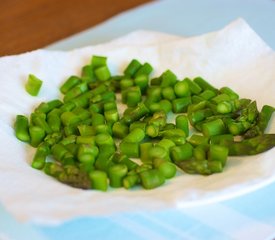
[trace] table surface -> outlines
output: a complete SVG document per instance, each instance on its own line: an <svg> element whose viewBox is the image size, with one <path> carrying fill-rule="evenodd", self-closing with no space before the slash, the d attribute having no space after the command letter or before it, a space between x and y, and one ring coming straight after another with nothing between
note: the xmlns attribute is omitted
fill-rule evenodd
<svg viewBox="0 0 275 240"><path fill-rule="evenodd" d="M274 205L275 189L275 182L262 188L239 197L204 206L184 209L166 209L151 214L141 211L135 214L131 213L118 214L111 217L84 217L70 220L58 226L47 226L28 223L21 223L14 219L0 203L0 239L6 240L13 239L35 239L40 240L51 239L138 239L251 239L255 240L269 239L275 239L275 209ZM275 50L275 33L274 29L275 21L275 1L271 0L201 0L163 0L153 2L118 15L103 23L90 28L71 37L52 44L45 48L52 50L66 50L107 41L137 29L145 29L159 31L186 36L192 36L220 29L235 19L240 17L246 20L255 31ZM47 35L44 40L42 32L40 36L33 37L41 40L38 45L30 45L24 51L20 46L25 40L20 43L16 41L8 47L3 45L0 37L0 55L21 52L43 46L63 37L56 32L50 41ZM121 1L125 3L124 9L146 1L128 1L132 4ZM89 23L83 27L92 26L105 18L103 17ZM4 4L11 7L10 2L14 3L17 1L1 1L0 6ZM2 27L3 16L0 14L0 32ZM117 11L107 10L109 15L104 16L110 16ZM64 30L63 36L72 34ZM56 23L54 20L49 26L53 27ZM81 31L81 26L74 32ZM12 49L14 45L18 47L16 50ZM67 3L71 6L72 0ZM107 11L106 6L102 8ZM44 18L43 23L47 22Z"/></svg>
<svg viewBox="0 0 275 240"><path fill-rule="evenodd" d="M147 2L151 0L120 0L115 2L111 0L83 0L79 1L71 0L26 0L22 1L18 0L0 0L0 7L1 11L0 18L0 56L15 54L44 47L49 44L91 27L121 12Z"/></svg>

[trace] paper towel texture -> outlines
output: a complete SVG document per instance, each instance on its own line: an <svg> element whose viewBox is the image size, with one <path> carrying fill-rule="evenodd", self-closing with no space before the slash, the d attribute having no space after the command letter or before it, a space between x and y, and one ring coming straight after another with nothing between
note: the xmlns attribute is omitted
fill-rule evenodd
<svg viewBox="0 0 275 240"><path fill-rule="evenodd" d="M243 97L257 100L259 109L264 104L275 105L275 54L243 20L239 19L219 31L195 37L185 38L155 32L137 31L120 38L104 44L77 49L68 52L40 50L20 55L0 58L1 85L0 94L0 195L0 202L19 220L43 223L59 223L70 218L82 216L110 215L125 211L150 211L173 207L189 207L230 198L256 189L275 180L275 149L259 155L248 157L238 157L230 158L224 172L206 177L202 176L195 176L181 173L162 187L152 190L136 190L132 191L121 189L109 191L105 193L89 190L75 189L58 182L45 174L30 167L30 163L35 150L15 138L13 130L14 119L17 114L29 115L38 103L60 97L58 87L71 75L78 75L82 66L88 63L92 55L103 55L108 57L108 63L113 73L121 73L129 61L134 58L151 63L154 68L154 75L158 76L168 68L177 74L178 78L202 76L218 88L228 85ZM39 97L32 97L25 92L24 85L29 73L34 74L44 81ZM275 132L274 116L267 131Z"/></svg>

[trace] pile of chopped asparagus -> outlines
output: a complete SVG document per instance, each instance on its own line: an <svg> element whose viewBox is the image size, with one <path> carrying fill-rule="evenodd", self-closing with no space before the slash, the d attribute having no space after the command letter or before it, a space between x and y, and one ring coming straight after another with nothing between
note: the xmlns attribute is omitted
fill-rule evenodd
<svg viewBox="0 0 275 240"><path fill-rule="evenodd" d="M64 100L55 99L48 102L42 102L29 116L17 115L15 122L15 135L19 140L29 143L32 147L37 148L32 163L33 168L41 170L63 183L79 188L107 191L108 187L117 188L123 187L127 189L140 185L146 189L152 189L164 184L166 180L173 178L180 169L189 174L197 174L208 175L222 172L227 162L228 156L249 155L261 153L270 149L275 146L275 134L265 134L265 130L274 111L274 107L266 105L258 112L256 101L242 98L229 87L216 88L201 77L179 80L172 71L166 70L161 76L150 79L153 69L149 63L142 64L136 59L132 60L120 76L112 76L107 64L107 58L102 56L93 56L90 63L82 68L81 76L71 76L59 87ZM30 73L26 87L27 91L34 96L38 95L42 81ZM121 101L126 107L125 111L121 113L117 98L119 92L121 96Z"/></svg>

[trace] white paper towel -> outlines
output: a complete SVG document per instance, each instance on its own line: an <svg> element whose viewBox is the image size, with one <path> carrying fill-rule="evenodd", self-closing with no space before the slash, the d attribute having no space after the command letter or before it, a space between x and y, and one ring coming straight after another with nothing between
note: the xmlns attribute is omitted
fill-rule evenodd
<svg viewBox="0 0 275 240"><path fill-rule="evenodd" d="M113 74L121 72L134 57L142 62L148 61L155 68L154 75L158 76L167 69L174 71L179 78L201 76L217 87L229 86L243 97L257 100L259 109L264 104L275 105L275 54L243 20L239 19L219 31L192 38L182 38L161 33L142 31L137 31L105 44L87 47L66 52L40 50L20 55L0 58L1 85L0 94L0 140L1 144L0 155L0 201L18 220L45 223L59 223L70 218L82 216L110 215L125 211L150 211L173 207L188 207L218 201L240 195L258 188L275 180L275 163L274 159L275 149L255 156L230 158L224 172L206 177L183 174L169 181L162 187L152 190L111 190L105 193L89 190L75 189L58 182L45 174L30 167L30 162L35 151L15 138L13 130L13 122L17 114L29 115L35 106L42 101L51 100L60 96L58 88L68 76L80 74L81 67L89 62L92 55L103 55L108 57L108 63ZM33 73L44 81L39 97L32 97L25 92L24 84L29 73ZM268 131L275 132L274 117Z"/></svg>

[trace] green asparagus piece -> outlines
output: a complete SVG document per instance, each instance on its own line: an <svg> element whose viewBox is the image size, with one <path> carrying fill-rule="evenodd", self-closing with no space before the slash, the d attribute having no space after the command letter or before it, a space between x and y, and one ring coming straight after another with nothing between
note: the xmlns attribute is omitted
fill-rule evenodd
<svg viewBox="0 0 275 240"><path fill-rule="evenodd" d="M46 162L44 168L44 172L48 175L58 178L58 176L62 173L66 174L65 173L63 166L62 167L59 163L53 162Z"/></svg>
<svg viewBox="0 0 275 240"><path fill-rule="evenodd" d="M65 155L68 151L62 144L58 143L56 144L54 144L51 148L51 153L55 160L56 159L58 161L62 162L63 159Z"/></svg>
<svg viewBox="0 0 275 240"><path fill-rule="evenodd" d="M161 76L161 85L159 85L163 88L171 86L174 86L177 81L177 77L172 71L168 70L166 70Z"/></svg>
<svg viewBox="0 0 275 240"><path fill-rule="evenodd" d="M90 65L86 65L82 67L81 72L81 80L87 83L95 82L96 78L95 80L94 70L93 72L93 67Z"/></svg>
<svg viewBox="0 0 275 240"><path fill-rule="evenodd" d="M211 144L210 143L208 155L208 160L211 161L217 161L221 162L222 166L225 166L227 159L228 155L228 151L229 151L227 147L219 145Z"/></svg>
<svg viewBox="0 0 275 240"><path fill-rule="evenodd" d="M189 174L194 174L209 175L212 173L208 166L208 161L206 160L199 160L189 159L191 160L183 161L176 163L178 167L182 169L185 172Z"/></svg>
<svg viewBox="0 0 275 240"><path fill-rule="evenodd" d="M129 127L127 125L120 122L115 122L112 127L113 136L117 138L122 139L128 135L129 131Z"/></svg>
<svg viewBox="0 0 275 240"><path fill-rule="evenodd" d="M61 140L60 143L65 146L66 145L74 143L76 143L76 140L77 136L76 135L72 135L67 137L66 137Z"/></svg>
<svg viewBox="0 0 275 240"><path fill-rule="evenodd" d="M209 100L216 96L216 92L212 90L209 90L209 89L204 90L203 92L198 95L195 95L192 97L192 101L198 101ZM197 99L194 99L195 97L200 97L202 99L198 101L198 98Z"/></svg>
<svg viewBox="0 0 275 240"><path fill-rule="evenodd" d="M211 144L215 144L219 145L222 143L220 142L227 141L233 141L234 139L232 134L223 134L221 135L215 135L210 137L210 142Z"/></svg>
<svg viewBox="0 0 275 240"><path fill-rule="evenodd" d="M275 146L275 134L263 134L252 138L246 139L239 142L226 140L221 142L222 145L226 146L229 150L229 155L232 156L236 156L253 155L261 153L267 151Z"/></svg>
<svg viewBox="0 0 275 240"><path fill-rule="evenodd" d="M110 110L118 110L116 101L112 100L110 101L108 101L103 104L103 106L104 112Z"/></svg>
<svg viewBox="0 0 275 240"><path fill-rule="evenodd" d="M207 153L209 150L209 145L207 144L202 144L200 145L196 145L198 146L194 147L193 152L193 157L197 160L203 160L207 159Z"/></svg>
<svg viewBox="0 0 275 240"><path fill-rule="evenodd" d="M142 95L143 94L145 93L148 86L149 80L149 79L148 75L144 74L145 75L140 75L134 78L134 81L135 85L139 87L141 91Z"/></svg>
<svg viewBox="0 0 275 240"><path fill-rule="evenodd" d="M89 177L91 181L91 188L94 189L102 191L107 191L108 187L108 180L107 173L103 171L98 170L94 170L89 173Z"/></svg>
<svg viewBox="0 0 275 240"><path fill-rule="evenodd" d="M137 59L133 59L129 64L124 71L124 73L126 76L133 77L140 68L142 65Z"/></svg>
<svg viewBox="0 0 275 240"><path fill-rule="evenodd" d="M115 163L120 164L125 164L127 166L128 170L132 170L136 168L138 165L138 164L127 157L127 155L117 152L115 152L112 157L112 161Z"/></svg>
<svg viewBox="0 0 275 240"><path fill-rule="evenodd" d="M93 69L98 68L104 66L108 65L107 64L107 57L103 56L93 55L91 59L91 67L92 65Z"/></svg>
<svg viewBox="0 0 275 240"><path fill-rule="evenodd" d="M187 109L190 104L191 104L191 97L181 97L183 98L178 98L173 100L172 103L172 111L175 113L183 113L187 112Z"/></svg>
<svg viewBox="0 0 275 240"><path fill-rule="evenodd" d="M222 87L220 90L220 92L229 96L231 100L238 99L239 99L239 95L234 91L230 88L228 87Z"/></svg>
<svg viewBox="0 0 275 240"><path fill-rule="evenodd" d="M161 172L157 169L153 169L149 170L143 171L139 173L142 186L146 189L152 189L160 186L164 184L165 182L165 178Z"/></svg>
<svg viewBox="0 0 275 240"><path fill-rule="evenodd" d="M275 110L275 108L268 105L264 105L262 108L257 121L256 125L255 125L247 131L244 135L245 138L251 138L264 133L272 116L272 115Z"/></svg>
<svg viewBox="0 0 275 240"><path fill-rule="evenodd" d="M191 144L190 143L186 143L180 146L175 146L171 148L170 153L172 161L176 163L183 161L185 161L191 159L193 155L193 148Z"/></svg>
<svg viewBox="0 0 275 240"><path fill-rule="evenodd" d="M81 118L79 116L72 112L65 112L61 114L60 118L64 126L71 126L81 122Z"/></svg>
<svg viewBox="0 0 275 240"><path fill-rule="evenodd" d="M176 97L174 90L174 88L170 86L162 88L162 96L163 98L168 100L171 101L175 99Z"/></svg>
<svg viewBox="0 0 275 240"><path fill-rule="evenodd" d="M77 107L73 109L72 112L73 114L77 115L80 119L81 120L86 120L90 118L91 114L89 111L81 107Z"/></svg>
<svg viewBox="0 0 275 240"><path fill-rule="evenodd" d="M137 77L141 75L147 75L149 76L153 70L153 68L149 63L145 63L135 72L134 77Z"/></svg>
<svg viewBox="0 0 275 240"><path fill-rule="evenodd" d="M15 133L16 137L20 140L25 142L29 142L31 138L30 139L29 128L29 122L27 117L23 115L17 115L16 118L14 125Z"/></svg>
<svg viewBox="0 0 275 240"><path fill-rule="evenodd" d="M176 124L176 128L181 129L185 132L185 135L186 137L189 136L189 126L188 117L185 115L178 115L175 120Z"/></svg>
<svg viewBox="0 0 275 240"><path fill-rule="evenodd" d="M114 140L110 134L104 133L99 133L101 134L97 134L95 138L96 145L99 147L102 147L100 146L104 145L114 146Z"/></svg>
<svg viewBox="0 0 275 240"><path fill-rule="evenodd" d="M275 111L275 108L268 105L264 105L261 110L259 117L258 123L257 124L259 128L259 129L263 134L266 129L268 125L269 120L271 119L272 115Z"/></svg>
<svg viewBox="0 0 275 240"><path fill-rule="evenodd" d="M214 121L207 122L202 125L202 133L205 135L203 136L209 137L214 135L218 135L223 134L226 132L225 126L222 120L220 119L216 119L218 120L212 120Z"/></svg>
<svg viewBox="0 0 275 240"><path fill-rule="evenodd" d="M33 124L40 127L41 128L48 134L52 133L52 130L46 120L45 114L33 113L31 115L31 120Z"/></svg>
<svg viewBox="0 0 275 240"><path fill-rule="evenodd" d="M171 162L166 161L162 159L154 159L154 161L153 163L155 168L158 169L165 178L165 179L169 179L174 177L176 174L177 170L176 165Z"/></svg>
<svg viewBox="0 0 275 240"><path fill-rule="evenodd" d="M88 91L86 92L85 92L76 97L72 100L71 100L76 107L88 108L86 107L88 107L90 102L90 98L92 98L93 94L92 95L92 91Z"/></svg>
<svg viewBox="0 0 275 240"><path fill-rule="evenodd" d="M75 76L71 76L61 85L60 90L63 94L65 94L70 90L81 82L81 79L79 77Z"/></svg>
<svg viewBox="0 0 275 240"><path fill-rule="evenodd" d="M124 164L118 164L111 166L109 169L108 174L110 181L110 186L114 188L118 188L123 186L123 179L126 175L128 171L128 169L126 165Z"/></svg>
<svg viewBox="0 0 275 240"><path fill-rule="evenodd" d="M140 174L140 173L145 171L152 170L153 168L153 167L152 163L143 163L137 167L134 172L138 174Z"/></svg>
<svg viewBox="0 0 275 240"><path fill-rule="evenodd" d="M170 161L169 150L170 149L167 149L159 145L156 145L151 148L150 147L149 153L149 157L151 160L152 163L154 159L161 159L166 161Z"/></svg>
<svg viewBox="0 0 275 240"><path fill-rule="evenodd" d="M128 175L123 178L123 186L125 189L129 189L138 184L140 180L139 176L138 174L134 174L132 175Z"/></svg>
<svg viewBox="0 0 275 240"><path fill-rule="evenodd" d="M150 150L153 146L153 143L151 142L143 142L145 143L141 143L140 146L140 160L144 163L146 163L151 162L150 151Z"/></svg>
<svg viewBox="0 0 275 240"><path fill-rule="evenodd" d="M202 88L195 82L188 78L186 78L182 81L186 81L188 84L190 90L192 94L199 94L202 90Z"/></svg>
<svg viewBox="0 0 275 240"><path fill-rule="evenodd" d="M60 132L61 128L61 124L60 113L54 113L52 112L47 115L47 122L50 129L54 132Z"/></svg>
<svg viewBox="0 0 275 240"><path fill-rule="evenodd" d="M119 143L119 148L121 152L129 157L138 158L140 155L140 151L139 147L140 143L138 142L133 142L121 141L120 145Z"/></svg>
<svg viewBox="0 0 275 240"><path fill-rule="evenodd" d="M86 82L81 82L75 86L68 91L64 96L64 102L67 102L79 96L85 92L88 91L88 86Z"/></svg>
<svg viewBox="0 0 275 240"><path fill-rule="evenodd" d="M213 113L211 109L207 108L203 109L200 109L196 111L190 112L188 113L188 117L190 124L194 125L193 126L209 117L213 115Z"/></svg>
<svg viewBox="0 0 275 240"><path fill-rule="evenodd" d="M158 102L162 99L161 91L162 91L161 87L159 86L151 86L151 87L147 89L146 94L146 98L145 105L148 106L153 103Z"/></svg>
<svg viewBox="0 0 275 240"><path fill-rule="evenodd" d="M184 81L178 81L174 86L174 91L176 95L178 98L190 96L191 94L189 87L189 86L188 82L183 80Z"/></svg>
<svg viewBox="0 0 275 240"><path fill-rule="evenodd" d="M218 92L218 90L208 82L202 78L201 77L197 77L193 79L193 82L197 84L204 90L210 90L216 93Z"/></svg>
<svg viewBox="0 0 275 240"><path fill-rule="evenodd" d="M174 142L176 146L178 146L182 145L186 143L186 138L183 136L179 136L173 135L175 136L170 136L169 139Z"/></svg>
<svg viewBox="0 0 275 240"><path fill-rule="evenodd" d="M229 113L232 112L233 108L232 110L232 106L231 102L227 101L223 101L223 102L218 103L217 108L217 112L223 114Z"/></svg>
<svg viewBox="0 0 275 240"><path fill-rule="evenodd" d="M240 115L237 119L239 121L247 121L251 123L254 123L256 121L256 117L257 119L259 113L257 109L256 101L251 102L246 108L245 108L241 110L241 114Z"/></svg>
<svg viewBox="0 0 275 240"><path fill-rule="evenodd" d="M136 128L132 130L128 135L124 137L123 141L130 142L140 142L145 138L145 134L144 130L143 130L140 128Z"/></svg>
<svg viewBox="0 0 275 240"><path fill-rule="evenodd" d="M209 140L209 138L205 136L197 134L193 134L188 140L188 142L192 144L193 146L197 146L203 144L205 145L208 144Z"/></svg>
<svg viewBox="0 0 275 240"><path fill-rule="evenodd" d="M95 169L100 170L107 172L110 167L115 164L112 161L112 156L115 152L115 148L108 145L104 145L99 148L99 153L97 157L94 165Z"/></svg>
<svg viewBox="0 0 275 240"><path fill-rule="evenodd" d="M138 103L141 102L142 98L142 96L140 88L137 86L133 86L135 87L131 87L126 90L125 91L125 101L128 107L133 107L137 106Z"/></svg>
<svg viewBox="0 0 275 240"><path fill-rule="evenodd" d="M129 125L134 122L140 119L149 113L149 109L146 107L144 103L141 103L137 105L130 113L123 116L122 121L124 123L127 125Z"/></svg>
<svg viewBox="0 0 275 240"><path fill-rule="evenodd" d="M30 142L31 146L36 147L41 143L42 143L43 140L45 136L45 131L41 127L35 126L30 126L29 129L30 138Z"/></svg>
<svg viewBox="0 0 275 240"><path fill-rule="evenodd" d="M56 100L52 100L48 102L42 102L35 110L35 112L38 112L47 113L56 108L59 108L63 103L58 99L54 99Z"/></svg>
<svg viewBox="0 0 275 240"><path fill-rule="evenodd" d="M118 121L119 119L119 114L117 110L118 109L110 109L112 110L105 111L104 114L105 119L107 123L108 124L112 125Z"/></svg>
<svg viewBox="0 0 275 240"><path fill-rule="evenodd" d="M135 121L137 122L132 122L134 123L130 124L129 129L130 132L136 128L139 128L143 130L144 131L145 131L147 123L142 121Z"/></svg>
<svg viewBox="0 0 275 240"><path fill-rule="evenodd" d="M160 86L162 78L161 80L161 77L155 77L151 79L150 84L152 86Z"/></svg>
<svg viewBox="0 0 275 240"><path fill-rule="evenodd" d="M25 90L32 96L36 96L38 95L40 90L43 83L43 81L38 78L34 75L33 74L29 74L28 79L25 85Z"/></svg>
<svg viewBox="0 0 275 240"><path fill-rule="evenodd" d="M170 151L170 148L176 145L175 144L171 139L169 139L163 138L163 139L159 141L156 145L157 146L159 146L167 150L168 151Z"/></svg>
<svg viewBox="0 0 275 240"><path fill-rule="evenodd" d="M153 113L161 111L164 111L166 114L172 111L172 104L169 100L165 99L164 99L160 100L161 101L155 103L151 103L149 106L150 111Z"/></svg>
<svg viewBox="0 0 275 240"><path fill-rule="evenodd" d="M95 145L96 141L96 139L95 135L85 135L81 136L77 136L76 139L76 143L79 144L88 144Z"/></svg>
<svg viewBox="0 0 275 240"><path fill-rule="evenodd" d="M33 158L32 165L33 168L38 169L43 169L45 165L47 156L49 155L50 151L50 150L47 144L41 144L37 149L35 154Z"/></svg>
<svg viewBox="0 0 275 240"><path fill-rule="evenodd" d="M91 187L91 181L87 173L78 169L77 168L77 172L73 174L69 174L66 170L58 175L58 180L66 184L76 188L86 189L90 189ZM75 166L70 166L73 167Z"/></svg>
<svg viewBox="0 0 275 240"><path fill-rule="evenodd" d="M229 101L231 100L230 96L224 93L222 93L216 96L211 99L211 102L214 102L216 104L221 103L219 102Z"/></svg>
<svg viewBox="0 0 275 240"><path fill-rule="evenodd" d="M130 78L124 78L120 80L120 88L122 96L122 102L125 103L126 103L127 99L127 89L134 86L134 80Z"/></svg>
<svg viewBox="0 0 275 240"><path fill-rule="evenodd" d="M61 115L61 113L68 111L74 110L73 109L77 106L71 101L64 103L59 109L59 115Z"/></svg>
<svg viewBox="0 0 275 240"><path fill-rule="evenodd" d="M85 163L90 163L88 164L93 165L97 156L99 152L99 150L97 146L90 144L80 144L78 148L78 150L77 157L79 161Z"/></svg>
<svg viewBox="0 0 275 240"><path fill-rule="evenodd" d="M47 134L44 139L43 141L51 147L55 144L59 143L61 140L63 136L63 134L59 132L54 132L56 133Z"/></svg>
<svg viewBox="0 0 275 240"><path fill-rule="evenodd" d="M111 75L109 68L106 66L103 66L96 68L94 71L96 78L100 81L106 81L110 79Z"/></svg>

